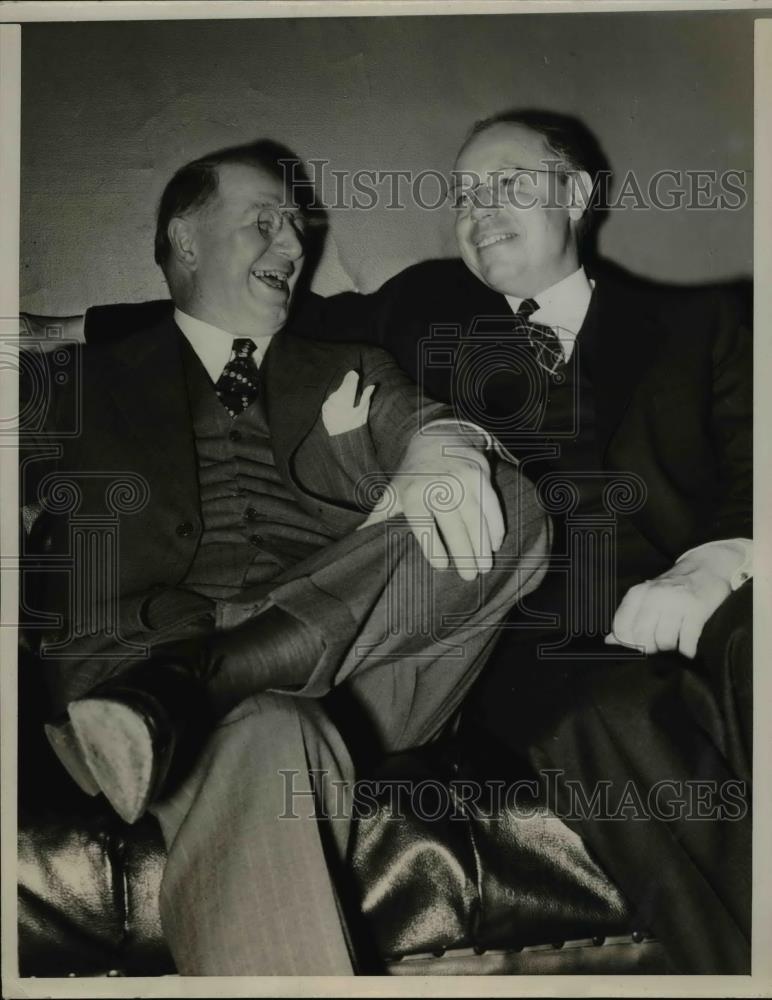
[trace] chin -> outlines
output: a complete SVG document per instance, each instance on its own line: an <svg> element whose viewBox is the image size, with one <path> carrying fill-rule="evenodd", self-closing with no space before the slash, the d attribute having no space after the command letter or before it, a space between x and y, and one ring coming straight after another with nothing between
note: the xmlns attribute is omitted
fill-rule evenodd
<svg viewBox="0 0 772 1000"><path fill-rule="evenodd" d="M516 265L502 261L495 261L479 268L481 279L494 290L501 294L521 296L521 292L518 289L519 270Z"/></svg>

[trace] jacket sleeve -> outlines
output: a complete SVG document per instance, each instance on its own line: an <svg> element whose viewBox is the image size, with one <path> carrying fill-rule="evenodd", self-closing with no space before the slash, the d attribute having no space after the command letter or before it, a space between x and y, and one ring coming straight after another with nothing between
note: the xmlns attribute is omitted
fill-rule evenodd
<svg viewBox="0 0 772 1000"><path fill-rule="evenodd" d="M369 425L380 467L388 474L393 473L399 466L410 439L434 420L454 417L450 406L436 401L423 394L419 386L404 373L390 355L378 348L363 348L361 355L362 389L371 384L377 386L372 398L369 420Z"/></svg>

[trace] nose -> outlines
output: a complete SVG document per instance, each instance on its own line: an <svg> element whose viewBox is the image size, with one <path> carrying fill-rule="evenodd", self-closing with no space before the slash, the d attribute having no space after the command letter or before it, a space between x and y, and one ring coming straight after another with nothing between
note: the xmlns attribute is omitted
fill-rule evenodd
<svg viewBox="0 0 772 1000"><path fill-rule="evenodd" d="M471 195L470 216L476 220L488 217L500 207L490 185L482 183L475 188Z"/></svg>
<svg viewBox="0 0 772 1000"><path fill-rule="evenodd" d="M497 210L497 206L492 204L489 196L487 202L476 197L470 209L470 216L474 221L486 218L492 215Z"/></svg>
<svg viewBox="0 0 772 1000"><path fill-rule="evenodd" d="M287 259L293 261L303 256L304 247L302 238L291 219L282 214L279 229L273 236L272 243L274 249Z"/></svg>

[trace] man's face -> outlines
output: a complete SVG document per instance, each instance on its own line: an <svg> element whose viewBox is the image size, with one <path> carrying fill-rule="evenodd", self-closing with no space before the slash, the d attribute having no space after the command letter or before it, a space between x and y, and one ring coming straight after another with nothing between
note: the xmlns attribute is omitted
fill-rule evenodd
<svg viewBox="0 0 772 1000"><path fill-rule="evenodd" d="M575 226L582 214L581 208L567 206L573 183L554 173L556 158L541 135L524 126L502 122L478 134L463 148L454 167L462 188L481 182L491 184L490 189L480 188L477 196L456 209L456 235L461 255L468 267L488 286L499 292L524 298L536 295L575 271L579 265ZM537 172L520 175L517 189L504 197L498 196L497 180L512 177L515 167Z"/></svg>
<svg viewBox="0 0 772 1000"><path fill-rule="evenodd" d="M304 252L299 221L294 221L287 212L279 229L273 235L257 224L260 210L284 204L285 189L280 179L257 167L239 164L225 164L218 168L218 191L191 221L191 233L195 254L192 269L192 300L189 306L198 318L224 329L236 336L260 336L276 333L286 322L291 295L302 266Z"/></svg>

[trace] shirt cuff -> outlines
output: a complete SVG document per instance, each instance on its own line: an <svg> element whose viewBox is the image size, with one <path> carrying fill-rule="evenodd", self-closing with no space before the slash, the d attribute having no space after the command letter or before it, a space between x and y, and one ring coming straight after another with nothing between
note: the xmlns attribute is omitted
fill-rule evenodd
<svg viewBox="0 0 772 1000"><path fill-rule="evenodd" d="M753 540L745 538L735 538L707 542L688 550L681 555L675 562L678 563L689 555L699 552L708 552L713 548L729 544L737 548L739 564L730 577L728 581L733 592L753 577Z"/></svg>
<svg viewBox="0 0 772 1000"><path fill-rule="evenodd" d="M443 425L451 425L460 430L478 434L483 439L478 443L484 450L493 451L502 459L515 466L519 466L520 460L514 455L493 435L483 427L473 422L455 418L440 418L427 422L419 433L423 433L428 428Z"/></svg>
<svg viewBox="0 0 772 1000"><path fill-rule="evenodd" d="M446 418L438 418L428 422L424 425L419 433L423 434L431 429L443 426L446 426L462 433L469 433L477 435L482 439L479 443L486 451L497 445L497 443L491 434L484 428L470 421L450 417Z"/></svg>

